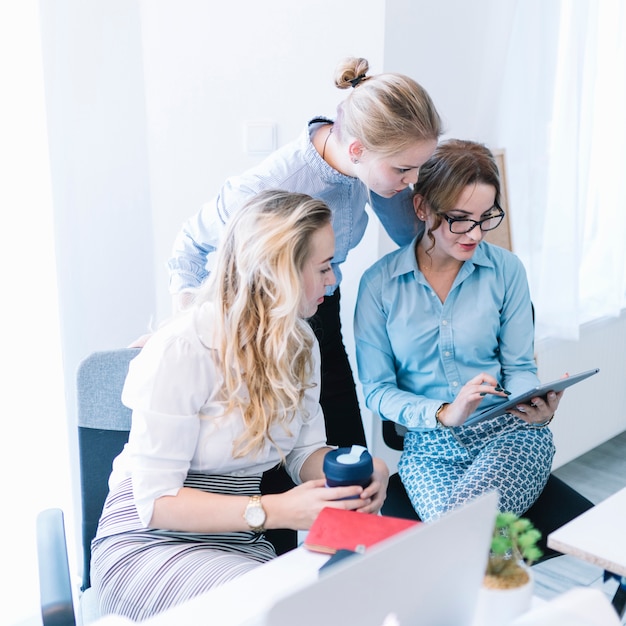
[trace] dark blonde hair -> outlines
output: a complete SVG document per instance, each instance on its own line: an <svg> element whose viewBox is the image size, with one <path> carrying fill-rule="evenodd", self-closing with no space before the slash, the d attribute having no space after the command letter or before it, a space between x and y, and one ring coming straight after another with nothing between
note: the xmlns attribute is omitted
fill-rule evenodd
<svg viewBox="0 0 626 626"><path fill-rule="evenodd" d="M311 373L314 337L308 324L299 314L304 295L302 272L311 252L311 238L314 233L331 222L331 213L326 204L307 195L270 189L256 195L229 220L218 250L216 266L195 302L200 304L208 299L215 302L217 313L213 330L217 339L217 361L224 374L224 404L226 413L236 407L242 411L246 432L233 444L236 458L260 451L267 440L272 440L268 430L275 424L283 424L287 433L294 413L302 408L302 403Z"/></svg>
<svg viewBox="0 0 626 626"><path fill-rule="evenodd" d="M361 141L365 148L385 156L400 152L418 141L438 139L442 131L440 117L430 97L424 88L412 79L402 74L386 73L368 76L369 65L366 59L351 57L341 62L335 73L335 85L341 89L354 89L338 106L335 130L340 139L348 139L352 137Z"/></svg>
<svg viewBox="0 0 626 626"><path fill-rule="evenodd" d="M498 168L492 153L485 145L471 141L451 139L440 143L430 158L420 167L419 178L413 189L414 198L431 211L434 218L433 224L426 234L434 245L433 230L437 229L441 223L443 214L453 210L460 195L467 186L482 182L495 188L495 206L500 208L501 188Z"/></svg>

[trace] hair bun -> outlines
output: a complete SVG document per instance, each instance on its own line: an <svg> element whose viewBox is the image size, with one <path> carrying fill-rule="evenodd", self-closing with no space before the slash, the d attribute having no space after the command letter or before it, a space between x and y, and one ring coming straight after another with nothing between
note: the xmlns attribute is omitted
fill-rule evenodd
<svg viewBox="0 0 626 626"><path fill-rule="evenodd" d="M338 88L343 89L353 88L368 78L367 73L369 70L369 64L367 60L363 58L352 57L348 57L341 62L338 66L335 73L335 84Z"/></svg>

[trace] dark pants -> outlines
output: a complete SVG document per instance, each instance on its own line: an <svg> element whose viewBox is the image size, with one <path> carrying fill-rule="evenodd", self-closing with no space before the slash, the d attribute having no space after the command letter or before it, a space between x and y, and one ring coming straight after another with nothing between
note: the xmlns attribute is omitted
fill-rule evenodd
<svg viewBox="0 0 626 626"><path fill-rule="evenodd" d="M353 375L341 334L340 309L340 294L338 288L332 296L327 296L310 323L320 343L321 355L321 394L320 403L324 412L328 444L342 447L356 444L366 446L365 434L360 412Z"/></svg>
<svg viewBox="0 0 626 626"><path fill-rule="evenodd" d="M343 447L355 444L366 445L365 434L360 412L353 375L342 338L340 316L340 294L338 288L332 296L327 296L310 323L319 341L321 353L321 394L320 401L325 417L327 440L329 444ZM292 488L294 484L283 468L279 467L265 473L261 485L261 493L280 493ZM281 554L297 546L297 532L288 530L269 530L266 535L275 546L277 553Z"/></svg>

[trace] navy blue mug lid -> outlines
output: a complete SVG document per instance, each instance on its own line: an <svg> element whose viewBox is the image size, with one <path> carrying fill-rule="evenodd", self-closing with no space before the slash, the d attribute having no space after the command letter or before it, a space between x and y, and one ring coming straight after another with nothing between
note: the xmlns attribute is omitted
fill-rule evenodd
<svg viewBox="0 0 626 626"><path fill-rule="evenodd" d="M324 459L323 470L327 478L333 481L347 484L360 483L370 477L373 472L373 463L372 458L367 449L361 446L338 448L338 449L327 453Z"/></svg>

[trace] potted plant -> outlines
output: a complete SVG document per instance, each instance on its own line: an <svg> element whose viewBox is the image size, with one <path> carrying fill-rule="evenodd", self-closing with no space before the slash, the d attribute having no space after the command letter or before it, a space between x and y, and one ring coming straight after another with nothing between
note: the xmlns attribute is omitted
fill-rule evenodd
<svg viewBox="0 0 626 626"><path fill-rule="evenodd" d="M527 518L522 518L511 512L502 512L497 514L485 576L484 584L487 588L500 589L508 589L522 586L528 582L530 578L528 568L543 555L542 550L536 545L542 535Z"/></svg>
<svg viewBox="0 0 626 626"><path fill-rule="evenodd" d="M534 584L530 566L541 557L543 553L537 544L542 535L533 525L531 521L510 512L497 513L483 584L479 594L477 610L477 619L475 623L481 626L504 626L530 608Z"/></svg>

